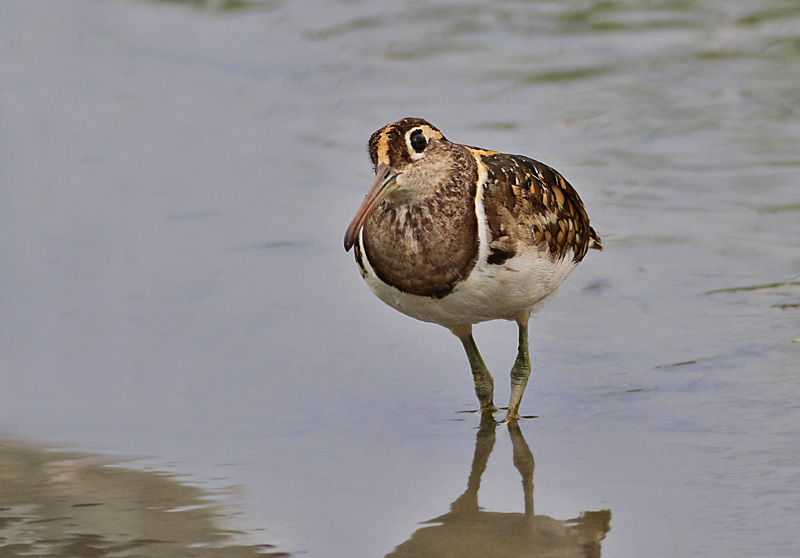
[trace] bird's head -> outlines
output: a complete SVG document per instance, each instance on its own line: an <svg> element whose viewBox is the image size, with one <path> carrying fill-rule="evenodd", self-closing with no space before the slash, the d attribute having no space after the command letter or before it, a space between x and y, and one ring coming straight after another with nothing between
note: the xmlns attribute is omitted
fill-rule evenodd
<svg viewBox="0 0 800 558"><path fill-rule="evenodd" d="M375 168L376 178L349 226L346 232L344 243L345 249L349 251L369 216L382 200L391 195L399 200L408 199L421 195L428 189L433 188L450 167L450 159L447 155L451 145L437 128L425 120L418 118L405 118L396 122L391 123L373 133L368 144L370 157Z"/></svg>

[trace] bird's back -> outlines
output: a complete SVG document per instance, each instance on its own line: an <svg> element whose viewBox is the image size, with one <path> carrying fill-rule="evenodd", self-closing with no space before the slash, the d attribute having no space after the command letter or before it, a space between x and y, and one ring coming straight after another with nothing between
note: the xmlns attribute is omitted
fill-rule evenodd
<svg viewBox="0 0 800 558"><path fill-rule="evenodd" d="M582 260L589 248L602 249L599 236L591 226L582 201L577 193L561 174L547 165L524 156L471 149L479 161L487 169L484 189L484 209L489 230L491 235L489 263L499 265L525 251L533 249L544 252L553 262L569 257L575 265Z"/></svg>

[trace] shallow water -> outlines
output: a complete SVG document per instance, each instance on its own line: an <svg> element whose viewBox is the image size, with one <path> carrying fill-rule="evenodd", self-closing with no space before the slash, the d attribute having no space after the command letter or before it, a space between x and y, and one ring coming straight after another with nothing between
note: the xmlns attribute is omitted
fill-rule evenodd
<svg viewBox="0 0 800 558"><path fill-rule="evenodd" d="M604 556L798 556L800 511L800 155L800 7L793 1L625 2L336 2L323 5L295 2L213 3L69 0L11 1L0 8L0 437L23 453L33 444L109 456L129 470L169 474L227 504L212 520L242 548L317 556L378 556L450 544L453 523L420 524L446 514L465 493L482 507L473 531L526 517L542 527L537 549L591 534L570 518L611 516L601 547ZM559 169L580 192L606 250L591 253L531 324L534 371L523 405L519 435L500 426L489 459L478 425L468 368L459 343L445 329L404 318L371 296L341 245L344 230L372 179L364 145L371 132L390 121L410 115L426 117L454 141L533 156ZM476 326L476 340L496 378L498 401L506 398L517 333L512 323ZM532 511L527 517L519 457L526 446L535 461ZM488 456L477 496L471 488L479 456ZM14 461L4 458L4 479L16 479ZM14 556L7 533L0 542Z"/></svg>

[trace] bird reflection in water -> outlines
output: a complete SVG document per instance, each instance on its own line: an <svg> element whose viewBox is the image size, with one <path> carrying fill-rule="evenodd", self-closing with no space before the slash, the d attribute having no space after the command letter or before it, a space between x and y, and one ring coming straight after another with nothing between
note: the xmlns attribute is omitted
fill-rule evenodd
<svg viewBox="0 0 800 558"><path fill-rule="evenodd" d="M513 447L513 461L522 478L524 501L524 513L509 513L485 511L478 506L478 493L482 476L495 443L497 424L485 420L477 434L475 451L466 491L452 503L450 512L428 521L405 542L398 546L387 558L413 557L417 558L457 556L461 558L477 557L576 558L595 558L601 556L601 542L610 529L611 510L584 512L578 518L562 521L547 516L534 514L533 483L534 459L516 420L507 424Z"/></svg>

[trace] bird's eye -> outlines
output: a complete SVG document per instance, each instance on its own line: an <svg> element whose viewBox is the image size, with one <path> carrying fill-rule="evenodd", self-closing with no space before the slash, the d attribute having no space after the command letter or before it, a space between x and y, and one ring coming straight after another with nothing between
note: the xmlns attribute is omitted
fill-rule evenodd
<svg viewBox="0 0 800 558"><path fill-rule="evenodd" d="M421 130L414 131L410 137L410 145L417 153L421 153L425 149L427 145L427 141L424 135Z"/></svg>

